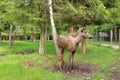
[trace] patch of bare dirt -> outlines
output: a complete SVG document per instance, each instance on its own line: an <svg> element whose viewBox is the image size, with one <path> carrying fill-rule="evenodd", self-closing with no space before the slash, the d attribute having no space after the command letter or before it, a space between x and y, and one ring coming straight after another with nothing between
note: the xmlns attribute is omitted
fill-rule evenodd
<svg viewBox="0 0 120 80"><path fill-rule="evenodd" d="M95 73L98 69L99 68L95 66L82 63L74 63L73 69L70 71L68 69L69 66L68 63L65 63L63 67L63 74L64 72L67 76L68 77L64 80L68 80L72 77L80 77L81 78L82 77L86 80L92 80L90 76L91 76L91 74ZM53 72L59 71L58 67L56 66L58 65L53 65L49 66L46 66L45 69L48 69L52 71Z"/></svg>
<svg viewBox="0 0 120 80"><path fill-rule="evenodd" d="M0 53L0 58L4 57L5 56L7 55L4 53Z"/></svg>
<svg viewBox="0 0 120 80"><path fill-rule="evenodd" d="M112 80L120 80L120 59L116 61L118 62L117 63L113 65L111 69L110 74Z"/></svg>
<svg viewBox="0 0 120 80"><path fill-rule="evenodd" d="M25 68L29 68L35 66L35 63L31 60L26 60L24 63Z"/></svg>
<svg viewBox="0 0 120 80"><path fill-rule="evenodd" d="M35 50L31 48L28 48L21 51L15 53L17 54L32 54L36 51Z"/></svg>

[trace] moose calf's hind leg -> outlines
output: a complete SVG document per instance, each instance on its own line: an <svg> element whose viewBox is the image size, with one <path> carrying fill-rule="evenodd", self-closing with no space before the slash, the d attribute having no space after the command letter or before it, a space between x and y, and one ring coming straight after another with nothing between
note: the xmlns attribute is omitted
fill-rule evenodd
<svg viewBox="0 0 120 80"><path fill-rule="evenodd" d="M73 65L74 57L76 50L72 52L71 63L72 63L71 67L73 70Z"/></svg>
<svg viewBox="0 0 120 80"><path fill-rule="evenodd" d="M74 57L74 53L72 53L71 63L72 62L71 68L73 69L73 65Z"/></svg>
<svg viewBox="0 0 120 80"><path fill-rule="evenodd" d="M72 54L70 54L69 57L69 61L68 70L71 71L71 65L72 67L71 62Z"/></svg>

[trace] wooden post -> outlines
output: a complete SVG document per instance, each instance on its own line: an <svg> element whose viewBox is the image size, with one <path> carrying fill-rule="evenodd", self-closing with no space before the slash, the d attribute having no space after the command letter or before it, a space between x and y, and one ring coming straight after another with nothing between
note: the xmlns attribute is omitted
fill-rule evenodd
<svg viewBox="0 0 120 80"><path fill-rule="evenodd" d="M120 28L119 30L119 50L120 48Z"/></svg>
<svg viewBox="0 0 120 80"><path fill-rule="evenodd" d="M81 53L84 54L86 53L86 39L83 39L81 43Z"/></svg>
<svg viewBox="0 0 120 80"><path fill-rule="evenodd" d="M116 25L114 28L114 31L115 41L117 41L117 29L116 31L117 27Z"/></svg>
<svg viewBox="0 0 120 80"><path fill-rule="evenodd" d="M110 44L112 48L112 44L113 32L111 28L110 33Z"/></svg>
<svg viewBox="0 0 120 80"><path fill-rule="evenodd" d="M73 33L74 32L74 28L72 27L69 28L69 33Z"/></svg>

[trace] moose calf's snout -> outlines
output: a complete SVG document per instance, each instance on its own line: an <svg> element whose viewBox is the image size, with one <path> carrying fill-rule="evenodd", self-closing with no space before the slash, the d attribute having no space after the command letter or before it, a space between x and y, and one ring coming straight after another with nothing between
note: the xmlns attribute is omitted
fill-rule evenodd
<svg viewBox="0 0 120 80"><path fill-rule="evenodd" d="M90 34L89 39L93 39L93 36L91 35Z"/></svg>

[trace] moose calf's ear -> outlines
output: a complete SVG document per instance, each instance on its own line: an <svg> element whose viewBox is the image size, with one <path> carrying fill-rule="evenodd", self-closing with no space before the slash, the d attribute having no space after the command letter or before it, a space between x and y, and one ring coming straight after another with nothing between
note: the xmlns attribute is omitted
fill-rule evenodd
<svg viewBox="0 0 120 80"><path fill-rule="evenodd" d="M82 33L85 29L84 26L81 30Z"/></svg>

